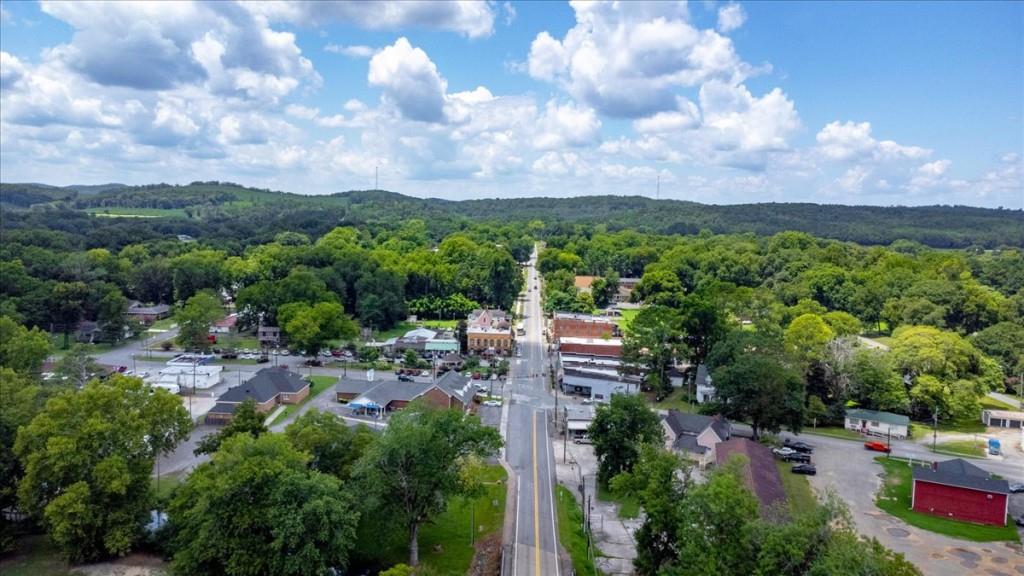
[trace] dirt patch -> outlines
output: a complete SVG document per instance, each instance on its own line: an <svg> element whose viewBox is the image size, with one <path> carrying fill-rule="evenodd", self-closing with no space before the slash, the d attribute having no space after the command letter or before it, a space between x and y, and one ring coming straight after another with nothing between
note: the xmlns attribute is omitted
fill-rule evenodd
<svg viewBox="0 0 1024 576"><path fill-rule="evenodd" d="M469 570L467 576L499 576L501 572L502 550L502 544L500 535L494 534L476 542L474 554Z"/></svg>
<svg viewBox="0 0 1024 576"><path fill-rule="evenodd" d="M87 576L166 576L170 574L170 565L158 556L140 553L135 553L116 560L75 567L75 570Z"/></svg>

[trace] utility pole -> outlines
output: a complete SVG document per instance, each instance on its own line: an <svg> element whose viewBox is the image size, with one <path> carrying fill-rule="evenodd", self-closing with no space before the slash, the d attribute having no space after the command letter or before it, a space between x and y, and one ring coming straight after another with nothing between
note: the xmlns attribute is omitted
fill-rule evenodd
<svg viewBox="0 0 1024 576"><path fill-rule="evenodd" d="M937 433L937 421L939 410L937 406L933 409L933 453L936 449Z"/></svg>
<svg viewBox="0 0 1024 576"><path fill-rule="evenodd" d="M657 176L656 191L656 199L660 199L660 172Z"/></svg>

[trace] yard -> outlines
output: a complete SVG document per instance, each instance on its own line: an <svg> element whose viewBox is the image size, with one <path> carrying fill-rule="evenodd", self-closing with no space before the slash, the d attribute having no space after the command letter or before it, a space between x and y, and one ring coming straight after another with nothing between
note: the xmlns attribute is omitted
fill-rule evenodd
<svg viewBox="0 0 1024 576"><path fill-rule="evenodd" d="M668 396L658 402L654 402L652 405L654 409L668 410L673 409L689 413L693 413L697 411L697 406L688 402L688 391L684 388L677 388L671 392Z"/></svg>
<svg viewBox="0 0 1024 576"><path fill-rule="evenodd" d="M832 437L842 439L857 441L861 441L864 439L861 434L855 431L846 429L840 426L821 426L817 427L809 427L801 429L801 434L808 434Z"/></svg>
<svg viewBox="0 0 1024 576"><path fill-rule="evenodd" d="M618 516L623 519L630 519L638 517L640 512L640 504L637 498L632 495L621 495L613 492L610 488L598 483L598 489L597 498L602 501L609 502L614 502L618 504Z"/></svg>
<svg viewBox="0 0 1024 576"><path fill-rule="evenodd" d="M596 576L598 573L588 551L588 545L587 538L582 529L583 514L581 506L577 503L571 491L563 486L557 485L556 490L558 521L558 536L559 542L565 549L571 558L575 574L582 576ZM591 555L596 556L603 555L595 548Z"/></svg>
<svg viewBox="0 0 1024 576"><path fill-rule="evenodd" d="M471 526L476 525L475 542L496 535L500 538L505 509L507 472L499 465L489 465L483 479L486 493L470 502L460 497L449 501L448 509L431 523L421 525L419 541L420 561L426 569L424 573L442 575L466 574L473 559L474 549L470 541ZM408 562L408 546L404 538L384 551L380 560L389 565Z"/></svg>
<svg viewBox="0 0 1024 576"><path fill-rule="evenodd" d="M105 217L144 218L175 217L186 217L185 209L171 209L151 208L129 207L96 207L86 209L85 211L96 216Z"/></svg>
<svg viewBox="0 0 1024 576"><path fill-rule="evenodd" d="M791 464L780 460L776 460L783 486L789 505L791 513L796 515L803 511L812 510L817 501L806 476L790 472Z"/></svg>
<svg viewBox="0 0 1024 576"><path fill-rule="evenodd" d="M882 510L900 519L913 526L936 533L976 542L1004 541L1019 542L1018 532L1012 522L1005 527L979 525L933 516L912 511L911 504L912 474L910 464L903 460L880 457L874 459L884 468L884 486L876 498L876 505Z"/></svg>
<svg viewBox="0 0 1024 576"><path fill-rule="evenodd" d="M330 389L333 385L337 383L337 378L330 376L312 376L309 393L303 401L298 404L287 404L284 408L271 423L271 426L283 421L302 406L320 394Z"/></svg>
<svg viewBox="0 0 1024 576"><path fill-rule="evenodd" d="M984 440L963 440L940 442L936 444L934 452L939 453L978 458L984 458L986 453L986 448Z"/></svg>
<svg viewBox="0 0 1024 576"><path fill-rule="evenodd" d="M7 576L78 576L82 573L69 568L66 562L61 559L60 554L47 537L42 535L32 535L16 539L15 550L0 561L0 574Z"/></svg>

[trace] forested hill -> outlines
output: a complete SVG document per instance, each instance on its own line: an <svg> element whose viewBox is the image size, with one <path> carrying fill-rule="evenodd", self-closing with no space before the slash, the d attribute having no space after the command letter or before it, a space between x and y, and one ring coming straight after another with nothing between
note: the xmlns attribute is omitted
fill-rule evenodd
<svg viewBox="0 0 1024 576"><path fill-rule="evenodd" d="M0 184L0 206L8 212L4 228L36 225L30 213L44 209L85 211L102 216L135 216L164 222L136 223L136 227L167 229L170 220L189 220L178 225L187 233L199 233L211 226L234 228L248 222L304 228L314 234L339 223L387 225L400 220L420 217L438 234L458 226L461 221L527 222L540 219L548 230L558 231L574 224L604 225L610 230L629 228L661 233L695 234L704 229L717 233L750 233L768 235L787 230L805 231L817 236L866 244L889 244L902 238L938 248L1024 246L1024 211L953 206L889 207L770 203L731 205L711 205L675 200L658 200L637 196L599 196L564 198L520 198L453 201L434 198L422 199L380 190L342 192L321 197L249 188L223 182L196 182L186 185L125 186L121 185L52 187L38 184Z"/></svg>

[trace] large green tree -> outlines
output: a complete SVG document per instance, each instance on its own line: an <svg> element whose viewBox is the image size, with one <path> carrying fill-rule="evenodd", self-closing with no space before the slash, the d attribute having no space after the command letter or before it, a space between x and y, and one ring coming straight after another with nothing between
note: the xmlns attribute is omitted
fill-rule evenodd
<svg viewBox="0 0 1024 576"><path fill-rule="evenodd" d="M175 319L179 327L179 332L176 340L183 348L207 350L212 346L208 338L211 325L223 316L223 310L220 300L212 292L199 292L188 298L187 302L175 313Z"/></svg>
<svg viewBox="0 0 1024 576"><path fill-rule="evenodd" d="M207 454L212 454L218 451L223 442L234 435L243 434L256 438L269 431L265 425L266 415L258 411L254 399L248 398L237 406L229 423L218 430L203 437L198 443L194 451L194 455Z"/></svg>
<svg viewBox="0 0 1024 576"><path fill-rule="evenodd" d="M598 476L601 483L607 483L617 475L632 471L638 460L643 446L660 443L663 438L663 431L658 416L650 409L642 396L638 394L617 394L612 396L609 403L598 406L594 419L588 429L588 435L593 442L595 454L598 460Z"/></svg>
<svg viewBox="0 0 1024 576"><path fill-rule="evenodd" d="M375 434L366 425L351 427L341 418L329 412L323 412L314 409L305 413L287 427L285 433L292 445L310 455L309 466L316 470L346 480L350 477L355 464L376 438Z"/></svg>
<svg viewBox="0 0 1024 576"><path fill-rule="evenodd" d="M27 329L9 317L0 316L0 366L7 367L17 372L28 374L39 374L43 363L50 353L52 348L48 335L38 328Z"/></svg>
<svg viewBox="0 0 1024 576"><path fill-rule="evenodd" d="M623 367L626 371L643 374L645 384L660 396L666 396L671 390L670 371L676 363L687 355L688 349L684 341L686 335L681 328L682 318L676 310L665 306L653 305L644 308L634 317L625 333L622 352Z"/></svg>
<svg viewBox="0 0 1024 576"><path fill-rule="evenodd" d="M473 455L484 459L494 454L503 443L496 429L482 425L476 416L467 415L460 410L436 409L414 403L393 417L386 428L358 462L355 474L360 482L362 494L372 497L375 512L381 520L392 519L406 532L409 544L409 565L416 566L419 562L419 532L421 525L431 520L444 511L450 498L467 493L476 487L466 485L462 469Z"/></svg>
<svg viewBox="0 0 1024 576"><path fill-rule="evenodd" d="M268 434L256 438L241 433L227 439L209 462L200 465L177 491L169 509L173 555L172 565L176 574L195 576L238 574L257 576L296 575L327 575L334 569L344 570L355 541L355 530L359 517L350 494L335 477L307 468L308 455L296 449L282 435Z"/></svg>
<svg viewBox="0 0 1024 576"><path fill-rule="evenodd" d="M291 344L310 356L315 356L333 339L350 339L356 336L357 328L354 322L345 314L341 304L334 302L321 302L311 306L303 302L283 305L279 310L278 315L283 329Z"/></svg>
<svg viewBox="0 0 1024 576"><path fill-rule="evenodd" d="M20 508L40 521L64 556L70 561L79 562L126 554L140 537L152 500L150 480L155 458L188 436L191 422L179 399L160 389L152 390L138 379L116 375L105 381L93 380L80 391L65 391L48 400L43 410L18 432L15 451L26 469L18 487Z"/></svg>

